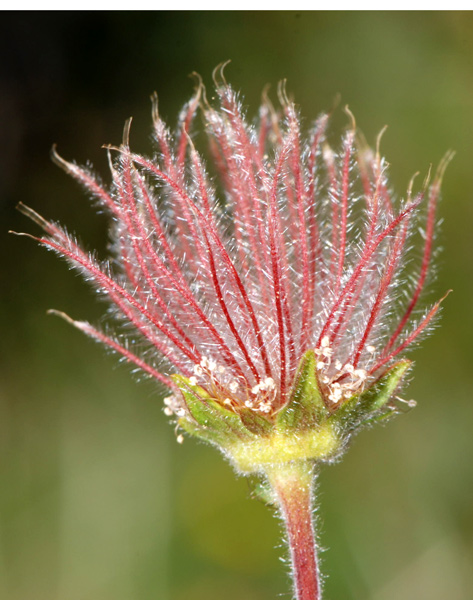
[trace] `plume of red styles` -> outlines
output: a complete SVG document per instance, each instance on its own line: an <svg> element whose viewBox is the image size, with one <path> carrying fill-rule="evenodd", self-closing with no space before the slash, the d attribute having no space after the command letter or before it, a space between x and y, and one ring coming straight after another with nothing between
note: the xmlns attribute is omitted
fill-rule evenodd
<svg viewBox="0 0 473 600"><path fill-rule="evenodd" d="M306 351L313 348L318 356L317 371L325 401L333 407L381 375L426 330L439 309L440 301L422 312L418 308L430 269L440 183L449 155L442 161L431 184L427 179L417 194L412 180L404 199L396 201L388 184L386 161L370 149L358 138L354 120L348 110L350 124L337 150L332 150L325 137L330 115L322 114L307 134L302 133L299 114L281 86L279 90L280 109L275 109L265 93L255 122L249 125L237 94L222 78L217 84L218 108L208 104L202 84L180 114L175 135L159 117L157 97L153 97L153 123L157 154L150 159L130 151L128 121L121 147L109 147L111 183L105 187L89 169L61 159L54 149L53 159L88 191L100 208L111 216L114 261L100 262L82 248L60 225L47 221L25 206L20 208L42 226L47 235L38 241L62 256L83 273L113 304L113 333L67 318L77 327L122 355L124 359L174 391L173 372L192 378L215 397L224 398L227 405L251 407L269 417L285 405L298 362ZM208 142L199 153L192 140L195 114L201 113ZM415 255L411 250L421 239L423 249ZM257 401L259 391L267 390L264 402Z"/></svg>

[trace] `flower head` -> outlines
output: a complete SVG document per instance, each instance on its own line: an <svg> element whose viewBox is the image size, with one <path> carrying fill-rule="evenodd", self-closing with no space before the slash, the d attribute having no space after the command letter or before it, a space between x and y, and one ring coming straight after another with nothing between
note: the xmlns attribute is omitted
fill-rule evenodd
<svg viewBox="0 0 473 600"><path fill-rule="evenodd" d="M256 121L249 126L237 95L222 77L217 83L218 108L208 104L202 84L182 112L174 135L159 116L157 98L153 98L153 132L158 151L152 159L133 153L129 145L129 121L121 147L109 147L111 184L105 188L89 169L64 161L54 150L53 159L82 184L112 219L114 261L101 263L85 251L61 226L45 220L26 207L21 209L40 224L48 234L38 241L66 258L109 299L114 308L114 336L80 320L72 323L169 388L164 409L183 429L222 447L240 469L250 471L266 461L332 457L361 424L396 412L391 399L410 363L400 356L430 324L439 307L439 301L421 315L418 306L430 268L438 198L446 159L442 162L431 184L427 180L417 194L412 181L405 198L396 202L388 184L386 161L358 140L354 118L337 149L333 150L325 137L330 115L322 114L307 135L303 133L297 109L280 87L280 108L276 110L265 94ZM195 148L192 136L194 117L200 110L208 143L208 160ZM424 248L413 280L409 247L421 226Z"/></svg>

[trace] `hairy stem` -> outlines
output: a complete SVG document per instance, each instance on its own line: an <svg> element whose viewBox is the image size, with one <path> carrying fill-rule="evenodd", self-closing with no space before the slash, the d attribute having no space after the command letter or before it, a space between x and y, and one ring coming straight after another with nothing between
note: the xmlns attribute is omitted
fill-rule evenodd
<svg viewBox="0 0 473 600"><path fill-rule="evenodd" d="M295 461L290 463L274 465L266 469L268 480L273 490L276 502L285 525L291 560L293 581L296 600L321 600L321 594L314 529L312 515L312 509L314 474L314 466L312 462L306 461Z"/></svg>

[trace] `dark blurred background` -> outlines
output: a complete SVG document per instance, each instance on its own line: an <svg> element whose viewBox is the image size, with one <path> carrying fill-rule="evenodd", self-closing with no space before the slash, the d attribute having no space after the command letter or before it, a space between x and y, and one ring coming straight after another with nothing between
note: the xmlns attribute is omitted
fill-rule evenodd
<svg viewBox="0 0 473 600"><path fill-rule="evenodd" d="M214 451L189 439L180 447L162 412L161 398L151 383L138 383L105 351L60 320L46 315L47 308L62 309L78 319L97 319L104 309L88 288L65 264L27 239L7 235L8 229L37 233L37 228L14 209L19 200L71 227L88 247L106 254L107 227L103 217L96 216L82 190L49 160L49 150L54 142L65 158L91 162L107 178L104 143L119 143L124 120L133 114L132 143L137 151L149 151L150 93L158 90L162 115L174 123L178 111L193 90L188 74L197 70L210 87L212 68L230 57L227 78L244 94L250 114L254 114L264 85L285 78L308 122L332 105L337 92L349 105L370 142L385 124L390 125L382 146L390 164L393 186L402 193L415 170L424 174L450 147L458 152L446 175L443 188L440 273L432 291L437 297L453 287L444 307L441 328L415 351L415 378L405 395L418 401L418 408L385 427L362 433L341 464L323 469L319 484L321 541L327 600L470 600L473 596L473 369L473 235L473 13L469 12L191 12L70 13L2 13L0 27L0 179L1 243L0 448L0 598L7 600L262 600L291 597L279 546L279 524L265 507L249 497L247 486ZM340 110L334 127L343 126L346 119Z"/></svg>

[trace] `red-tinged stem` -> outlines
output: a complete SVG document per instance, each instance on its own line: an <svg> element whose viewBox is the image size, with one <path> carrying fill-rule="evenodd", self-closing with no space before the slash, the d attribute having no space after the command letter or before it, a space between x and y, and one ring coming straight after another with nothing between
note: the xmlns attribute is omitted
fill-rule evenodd
<svg viewBox="0 0 473 600"><path fill-rule="evenodd" d="M317 562L317 550L312 516L313 510L312 506L313 496L314 470L313 464L305 461L300 461L278 465L273 465L266 471L269 482L273 490L278 507L285 526L290 553L295 596L295 600L321 600L321 589L319 572Z"/></svg>

